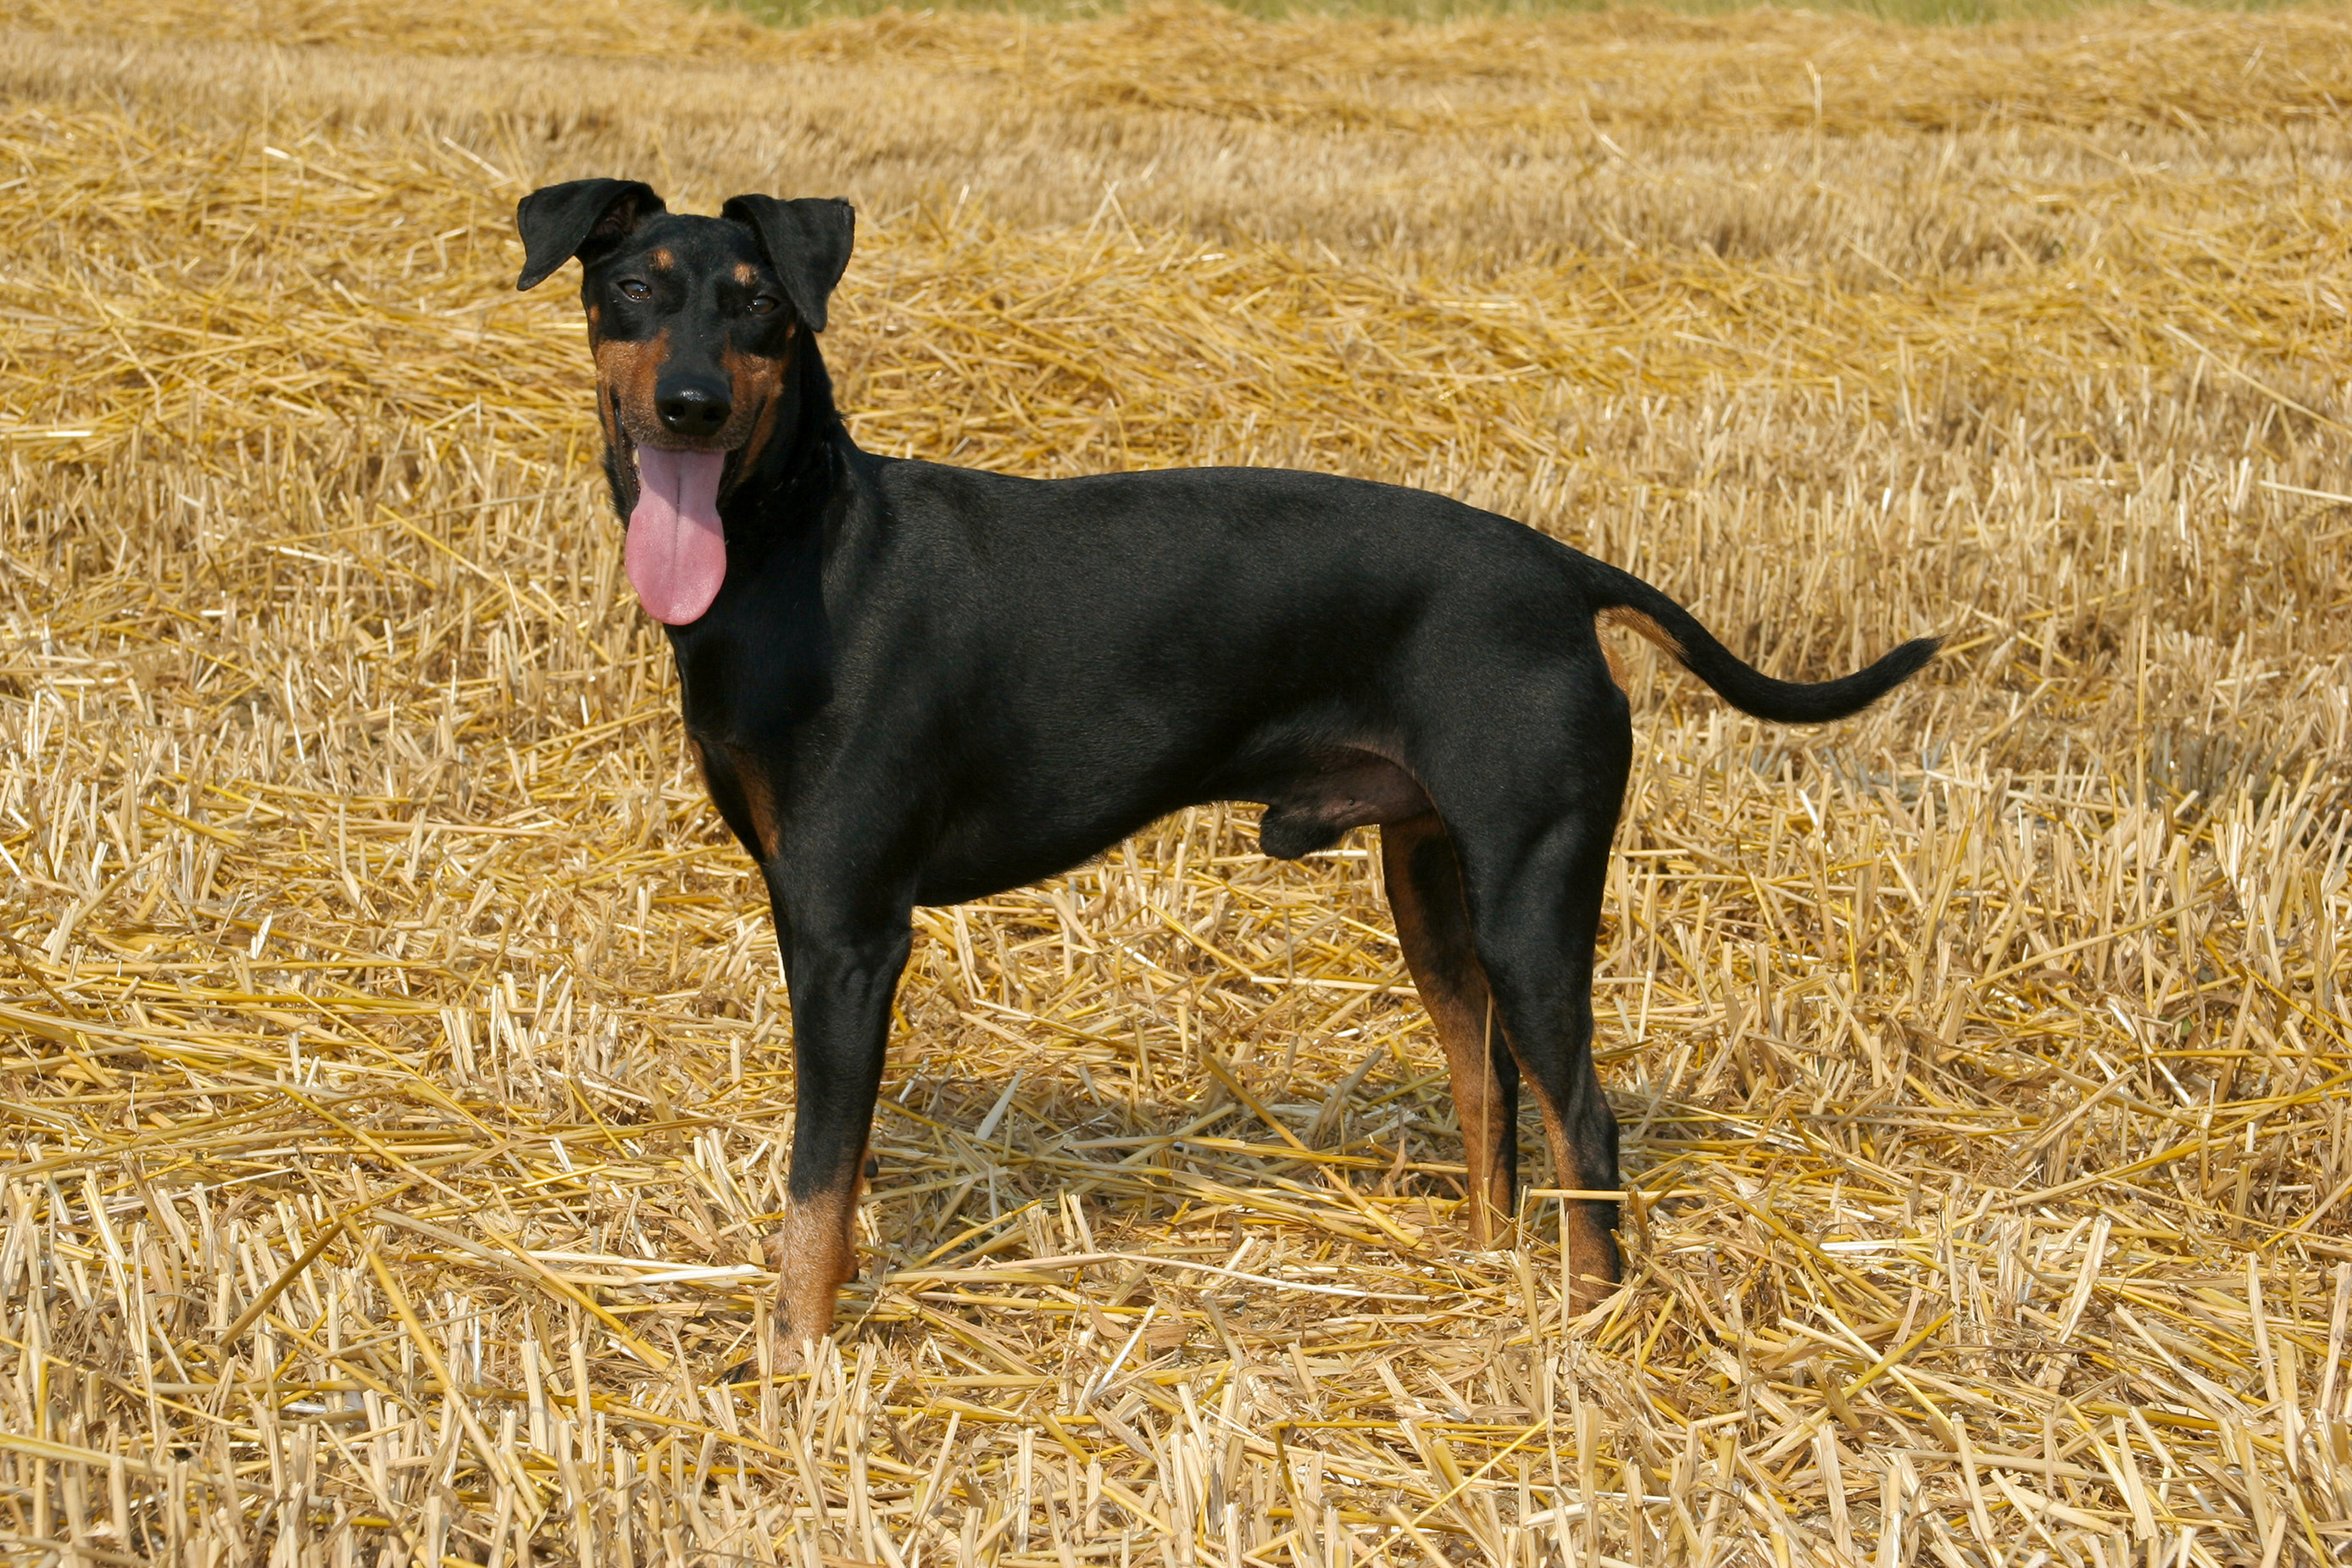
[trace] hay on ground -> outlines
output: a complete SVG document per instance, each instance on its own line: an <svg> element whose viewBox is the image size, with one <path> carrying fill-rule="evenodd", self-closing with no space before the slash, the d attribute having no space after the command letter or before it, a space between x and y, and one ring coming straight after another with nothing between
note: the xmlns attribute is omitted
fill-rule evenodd
<svg viewBox="0 0 2352 1568"><path fill-rule="evenodd" d="M1972 34L1798 17L1265 26L1181 7L1064 29L906 16L771 37L696 13L410 3L313 10L210 34L161 2L74 16L19 6L5 37L0 312L0 1551L21 1563L1417 1563L2275 1564L2336 1561L2351 1524L2352 1131L2347 1121L2352 651L2344 319L2352 25L2332 11L2215 19L2150 8ZM1921 631L1954 633L1949 659L1873 715L1817 732L1756 726L1633 651L1639 757L1610 891L1598 1010L1633 1184L1628 1288L1566 1325L1551 1202L1531 1195L1518 1248L1465 1251L1451 1106L1380 901L1367 837L1301 866L1259 858L1246 809L1192 811L1045 886L921 917L876 1142L882 1163L835 1351L806 1375L717 1383L761 1338L792 1100L788 1016L758 885L683 763L667 654L630 605L593 462L583 337L565 288L515 297L511 202L541 179L625 170L702 206L741 188L852 195L863 226L827 351L869 446L1032 474L1205 461L1278 462L1422 483L1524 518L1652 578L1776 674L1820 677Z"/></svg>

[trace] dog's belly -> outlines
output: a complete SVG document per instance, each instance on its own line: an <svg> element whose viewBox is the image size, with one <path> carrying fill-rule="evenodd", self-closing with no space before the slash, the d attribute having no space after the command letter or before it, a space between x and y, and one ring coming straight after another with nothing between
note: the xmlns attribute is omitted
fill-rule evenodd
<svg viewBox="0 0 2352 1568"><path fill-rule="evenodd" d="M1324 746L1257 764L1218 771L1161 797L1137 816L1083 827L1054 812L1018 822L1014 813L994 810L957 823L934 847L919 880L915 901L931 907L988 897L1043 879L1085 863L1169 811L1221 801L1265 804L1260 826L1260 848L1274 858L1297 858L1332 847L1350 828L1405 820L1433 809L1431 799L1405 767L1374 752L1351 746ZM1050 825L1060 831L1043 836L1036 830Z"/></svg>

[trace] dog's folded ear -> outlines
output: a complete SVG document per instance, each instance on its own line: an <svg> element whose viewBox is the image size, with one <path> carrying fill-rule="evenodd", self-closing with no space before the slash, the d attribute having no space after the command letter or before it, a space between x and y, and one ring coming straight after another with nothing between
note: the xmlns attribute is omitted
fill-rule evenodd
<svg viewBox="0 0 2352 1568"><path fill-rule="evenodd" d="M763 250L782 281L796 313L814 332L825 330L828 298L847 266L854 242L854 210L847 201L836 198L779 199L762 195L743 195L731 197L722 207L721 217L749 225L759 237Z"/></svg>
<svg viewBox="0 0 2352 1568"><path fill-rule="evenodd" d="M526 259L516 287L525 290L534 288L575 255L585 258L622 237L646 216L667 210L661 197L642 182L600 178L570 182L541 188L523 197L517 206L517 226L526 248Z"/></svg>

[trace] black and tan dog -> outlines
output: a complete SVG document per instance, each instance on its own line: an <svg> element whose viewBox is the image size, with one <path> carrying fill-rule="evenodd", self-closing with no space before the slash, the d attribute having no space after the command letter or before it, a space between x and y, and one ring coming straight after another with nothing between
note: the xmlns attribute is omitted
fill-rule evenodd
<svg viewBox="0 0 2352 1568"><path fill-rule="evenodd" d="M1375 824L1403 954L1444 1047L1466 1149L1471 1237L1487 1246L1514 1212L1517 1080L1530 1079L1562 1186L1605 1193L1618 1186L1617 1127L1592 1067L1590 987L1606 864L1632 754L1628 707L1595 626L1613 620L1653 640L1740 710L1774 721L1821 722L1856 712L1926 664L1937 643L1911 641L1856 675L1810 686L1761 676L1654 588L1519 523L1425 492L1319 475L1260 469L1179 470L1038 481L866 454L844 430L815 340L852 248L847 203L739 195L716 217L672 215L645 184L599 178L540 189L520 204L526 289L579 258L613 494L628 524L625 560L645 609L666 624L680 672L686 726L715 804L766 877L792 1003L798 1088L787 1215L777 1246L787 1344L824 1334L854 1264L851 1227L913 906L973 900L1066 870L1175 809L1216 800L1263 803L1263 850L1299 858ZM1588 1304L1619 1277L1615 1202L1571 1203L1570 1268Z"/></svg>

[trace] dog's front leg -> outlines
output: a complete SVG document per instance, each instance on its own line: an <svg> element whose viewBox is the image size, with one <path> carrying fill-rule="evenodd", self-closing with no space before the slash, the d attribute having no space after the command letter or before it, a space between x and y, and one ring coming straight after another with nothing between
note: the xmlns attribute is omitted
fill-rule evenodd
<svg viewBox="0 0 2352 1568"><path fill-rule="evenodd" d="M838 1288L856 1275L853 1227L886 1050L891 1005L910 946L910 909L858 917L818 899L788 898L770 875L793 1019L797 1099L785 1219L771 1247L780 1273L781 1336L788 1358L830 1332Z"/></svg>

